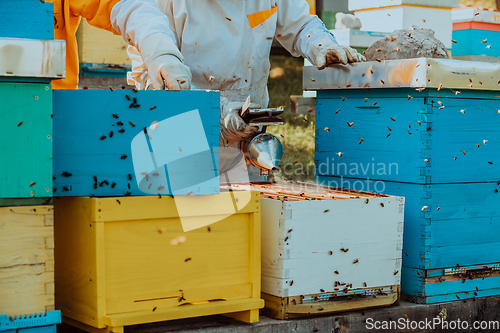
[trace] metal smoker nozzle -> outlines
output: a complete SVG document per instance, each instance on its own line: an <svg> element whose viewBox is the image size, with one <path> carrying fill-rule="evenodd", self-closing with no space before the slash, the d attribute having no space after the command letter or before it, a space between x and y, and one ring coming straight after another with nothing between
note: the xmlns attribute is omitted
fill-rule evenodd
<svg viewBox="0 0 500 333"><path fill-rule="evenodd" d="M283 154L283 147L281 141L274 135L267 133L260 133L245 141L243 149L246 158L254 166L263 170L276 170Z"/></svg>

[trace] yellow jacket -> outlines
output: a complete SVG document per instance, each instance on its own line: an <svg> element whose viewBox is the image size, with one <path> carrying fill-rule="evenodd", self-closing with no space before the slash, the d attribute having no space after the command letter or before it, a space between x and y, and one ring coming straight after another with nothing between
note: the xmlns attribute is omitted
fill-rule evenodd
<svg viewBox="0 0 500 333"><path fill-rule="evenodd" d="M111 11L116 3L121 0L45 0L54 4L54 37L58 40L65 40L67 45L66 54L66 78L62 80L56 80L52 82L53 89L77 89L79 68L78 53L75 33L82 17L87 19L88 23L96 27L104 29L116 34L118 34L112 27L110 19Z"/></svg>

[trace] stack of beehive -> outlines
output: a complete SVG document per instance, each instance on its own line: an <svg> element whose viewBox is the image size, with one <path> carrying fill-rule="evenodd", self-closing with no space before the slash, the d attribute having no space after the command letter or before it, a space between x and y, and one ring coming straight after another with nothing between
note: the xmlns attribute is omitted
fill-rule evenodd
<svg viewBox="0 0 500 333"><path fill-rule="evenodd" d="M500 52L497 46L500 41L500 13L496 11L481 10L473 8L462 8L452 10L453 30L453 36L452 57L455 59L473 61L480 61L494 63L500 62Z"/></svg>
<svg viewBox="0 0 500 333"><path fill-rule="evenodd" d="M54 91L54 185L56 269L56 307L62 311L63 320L85 330L105 329L120 332L125 326L157 321L217 314L224 314L249 322L258 321L258 309L264 305L260 297L260 200L258 192L219 193L218 161L220 97L217 91L173 91L93 90Z"/></svg>
<svg viewBox="0 0 500 333"><path fill-rule="evenodd" d="M388 194L404 196L406 201L402 278L402 292L412 296L417 302L432 303L500 294L500 243L498 236L500 231L499 188L498 176L500 157L498 153L500 112L500 100L498 94L499 65L475 62L424 58L361 63L356 66L334 66L321 72L307 67L304 73L304 87L318 91L316 127L316 172L320 181L354 189L367 188Z"/></svg>
<svg viewBox="0 0 500 333"><path fill-rule="evenodd" d="M53 5L33 0L21 0L9 4L0 14L2 22L0 29L0 166L0 331L16 332L28 329L39 332L55 332L55 324L60 323L60 312L55 310L54 283L54 246L52 188L52 94L50 80L64 76L64 61L65 47L64 43L53 40Z"/></svg>

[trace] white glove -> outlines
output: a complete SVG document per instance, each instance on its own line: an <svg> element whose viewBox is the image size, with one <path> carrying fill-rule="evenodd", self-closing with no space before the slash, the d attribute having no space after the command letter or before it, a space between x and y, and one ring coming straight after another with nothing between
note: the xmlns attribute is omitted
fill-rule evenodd
<svg viewBox="0 0 500 333"><path fill-rule="evenodd" d="M183 64L184 59L170 36L163 33L155 33L145 38L140 45L140 53L147 68L148 75L155 90L164 90L165 86L170 90L190 90L192 75L189 68Z"/></svg>
<svg viewBox="0 0 500 333"><path fill-rule="evenodd" d="M360 62L366 61L365 57L352 48L348 46L342 46L337 44L327 37L324 37L316 41L311 50L317 67L320 71L330 64L338 63L347 64L347 63Z"/></svg>
<svg viewBox="0 0 500 333"><path fill-rule="evenodd" d="M255 126L251 126L245 123L239 114L245 102L230 102L224 97L221 101L221 115L220 120L221 128L221 132L224 139L230 142L237 142L241 141L259 130L259 128ZM260 105L252 103L250 105L250 109L259 109Z"/></svg>

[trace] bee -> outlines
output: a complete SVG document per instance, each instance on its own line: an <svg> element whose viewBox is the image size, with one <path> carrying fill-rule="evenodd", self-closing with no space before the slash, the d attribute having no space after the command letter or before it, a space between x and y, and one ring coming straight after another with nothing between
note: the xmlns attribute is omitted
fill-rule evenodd
<svg viewBox="0 0 500 333"><path fill-rule="evenodd" d="M23 123L24 122L19 122L17 126L18 127L20 127Z"/></svg>
<svg viewBox="0 0 500 333"><path fill-rule="evenodd" d="M421 210L423 211L427 209L429 207L426 205L424 206L423 206Z"/></svg>
<svg viewBox="0 0 500 333"><path fill-rule="evenodd" d="M345 101L346 97L344 97L343 96L342 101Z"/></svg>
<svg viewBox="0 0 500 333"><path fill-rule="evenodd" d="M439 211L441 207L437 207L437 211Z"/></svg>
<svg viewBox="0 0 500 333"><path fill-rule="evenodd" d="M365 102L369 101L368 100L368 98L365 98Z"/></svg>
<svg viewBox="0 0 500 333"><path fill-rule="evenodd" d="M338 272L340 271L336 270L335 269L334 274L338 274L337 275L340 273Z"/></svg>
<svg viewBox="0 0 500 333"><path fill-rule="evenodd" d="M129 95L127 95L125 96L128 101L132 100L131 99Z"/></svg>
<svg viewBox="0 0 500 333"><path fill-rule="evenodd" d="M328 251L329 255L333 255L333 251L329 251L329 253Z"/></svg>
<svg viewBox="0 0 500 333"><path fill-rule="evenodd" d="M97 181L96 184L95 182L93 187L95 188L93 189L97 189L98 185Z"/></svg>
<svg viewBox="0 0 500 333"><path fill-rule="evenodd" d="M99 182L99 187L101 187L105 184L103 180L100 184Z"/></svg>
<svg viewBox="0 0 500 333"><path fill-rule="evenodd" d="M362 137L359 141L359 144L361 144L364 140Z"/></svg>
<svg viewBox="0 0 500 333"><path fill-rule="evenodd" d="M375 101L374 104L374 106L378 104L378 101Z"/></svg>
<svg viewBox="0 0 500 333"><path fill-rule="evenodd" d="M130 182L132 180L132 176L133 175L129 174L128 173L127 178Z"/></svg>
<svg viewBox="0 0 500 333"><path fill-rule="evenodd" d="M456 297L457 299L461 299L460 298L457 294Z"/></svg>
<svg viewBox="0 0 500 333"><path fill-rule="evenodd" d="M462 153L465 155L466 155L466 153L463 149Z"/></svg>
<svg viewBox="0 0 500 333"><path fill-rule="evenodd" d="M341 248L340 251L345 253L349 251L349 249L347 249Z"/></svg>
<svg viewBox="0 0 500 333"><path fill-rule="evenodd" d="M419 120L416 121L418 125L421 125L421 121L417 121Z"/></svg>
<svg viewBox="0 0 500 333"><path fill-rule="evenodd" d="M126 132L125 131L125 129L121 129L117 132L122 133Z"/></svg>
<svg viewBox="0 0 500 333"><path fill-rule="evenodd" d="M117 125L122 126L123 126L123 124L120 120L119 122L118 120Z"/></svg>
<svg viewBox="0 0 500 333"><path fill-rule="evenodd" d="M100 137L100 140L102 140L106 139L106 135L105 137L104 135Z"/></svg>
<svg viewBox="0 0 500 333"><path fill-rule="evenodd" d="M289 284L291 287L293 284L293 280L291 280Z"/></svg>
<svg viewBox="0 0 500 333"><path fill-rule="evenodd" d="M365 204L368 204L369 203L369 199L366 199L365 202Z"/></svg>
<svg viewBox="0 0 500 333"><path fill-rule="evenodd" d="M153 106L149 109L152 110L156 109L156 106Z"/></svg>
<svg viewBox="0 0 500 333"><path fill-rule="evenodd" d="M387 139L390 135L391 137L391 133L388 133L387 135Z"/></svg>
<svg viewBox="0 0 500 333"><path fill-rule="evenodd" d="M109 88L111 92L113 92L113 88L110 86Z"/></svg>
<svg viewBox="0 0 500 333"><path fill-rule="evenodd" d="M323 212L326 213L330 211L331 210L327 209Z"/></svg>
<svg viewBox="0 0 500 333"><path fill-rule="evenodd" d="M423 20L424 24L426 21L424 18Z"/></svg>
<svg viewBox="0 0 500 333"><path fill-rule="evenodd" d="M305 122L307 122L309 121L305 118L303 118L304 123Z"/></svg>
<svg viewBox="0 0 500 333"><path fill-rule="evenodd" d="M483 43L486 43L487 41L487 39L485 39L480 41Z"/></svg>
<svg viewBox="0 0 500 333"><path fill-rule="evenodd" d="M413 133L410 131L408 131L408 134L411 135Z"/></svg>
<svg viewBox="0 0 500 333"><path fill-rule="evenodd" d="M164 189L164 186L159 186L158 189L160 191Z"/></svg>
<svg viewBox="0 0 500 333"><path fill-rule="evenodd" d="M178 150L182 152L182 148L181 147L177 148L180 149Z"/></svg>
<svg viewBox="0 0 500 333"><path fill-rule="evenodd" d="M482 81L478 81L480 85L482 85Z"/></svg>
<svg viewBox="0 0 500 333"><path fill-rule="evenodd" d="M144 133L147 134L147 127L144 127L143 130Z"/></svg>
<svg viewBox="0 0 500 333"><path fill-rule="evenodd" d="M460 91L455 91L455 95L461 94L460 93Z"/></svg>
<svg viewBox="0 0 500 333"><path fill-rule="evenodd" d="M342 152L338 152L337 155L340 157L342 157L343 153Z"/></svg>
<svg viewBox="0 0 500 333"><path fill-rule="evenodd" d="M440 91L442 88L442 84L439 84L437 91ZM439 101L438 103L440 103ZM441 105L442 105L442 104L441 103Z"/></svg>
<svg viewBox="0 0 500 333"><path fill-rule="evenodd" d="M376 58L375 60L380 63L382 61L380 59ZM382 81L382 80L381 79L381 81Z"/></svg>
<svg viewBox="0 0 500 333"><path fill-rule="evenodd" d="M140 104L136 104L132 106L135 108L139 108L140 106Z"/></svg>
<svg viewBox="0 0 500 333"><path fill-rule="evenodd" d="M158 193L158 194L159 199L163 198L162 197L160 193Z"/></svg>
<svg viewBox="0 0 500 333"><path fill-rule="evenodd" d="M66 171L62 173L62 176L67 177L71 177L72 175L72 174Z"/></svg>
<svg viewBox="0 0 500 333"><path fill-rule="evenodd" d="M130 196L131 194L131 192L127 191L124 196Z"/></svg>
<svg viewBox="0 0 500 333"><path fill-rule="evenodd" d="M437 102L437 103L442 106L444 104L440 101Z"/></svg>
<svg viewBox="0 0 500 333"><path fill-rule="evenodd" d="M119 201L118 199L116 200L119 205L121 205L120 199Z"/></svg>
<svg viewBox="0 0 500 333"><path fill-rule="evenodd" d="M425 162L429 162L429 160L428 159L424 159Z"/></svg>
<svg viewBox="0 0 500 333"><path fill-rule="evenodd" d="M330 132L330 129L327 127L325 127L324 130L328 132ZM282 135L282 137L283 137L283 136Z"/></svg>
<svg viewBox="0 0 500 333"><path fill-rule="evenodd" d="M334 113L337 114L340 112L340 109L339 109Z"/></svg>
<svg viewBox="0 0 500 333"><path fill-rule="evenodd" d="M159 174L158 172L154 172L152 175L156 177L160 175Z"/></svg>
<svg viewBox="0 0 500 333"><path fill-rule="evenodd" d="M445 108L445 106L441 106L440 108L439 106L439 110L441 110Z"/></svg>
<svg viewBox="0 0 500 333"><path fill-rule="evenodd" d="M395 118L391 117L390 119L393 121L396 121Z"/></svg>
<svg viewBox="0 0 500 333"><path fill-rule="evenodd" d="M409 124L409 128L411 129L411 124Z"/></svg>
<svg viewBox="0 0 500 333"><path fill-rule="evenodd" d="M154 312L157 308L158 307L154 307L152 311Z"/></svg>
<svg viewBox="0 0 500 333"><path fill-rule="evenodd" d="M365 281L363 284L364 287L367 287L367 283Z"/></svg>
<svg viewBox="0 0 500 333"><path fill-rule="evenodd" d="M132 91L134 91L136 94L138 91L138 89L137 88L133 88Z"/></svg>
<svg viewBox="0 0 500 333"><path fill-rule="evenodd" d="M109 136L111 139L113 137L114 133L113 131L110 131Z"/></svg>
<svg viewBox="0 0 500 333"><path fill-rule="evenodd" d="M314 78L310 78L310 81L315 82L315 79Z"/></svg>
<svg viewBox="0 0 500 333"><path fill-rule="evenodd" d="M116 119L120 118L119 117L118 114L114 113L116 114L112 114L112 117Z"/></svg>
<svg viewBox="0 0 500 333"><path fill-rule="evenodd" d="M116 186L116 182L113 182L111 186L111 188L114 188Z"/></svg>
<svg viewBox="0 0 500 333"><path fill-rule="evenodd" d="M128 157L126 156L128 155L124 154L119 158L121 159L125 159Z"/></svg>
<svg viewBox="0 0 500 333"><path fill-rule="evenodd" d="M320 292L324 293L326 291L324 289L320 289ZM320 309L320 311L321 311L321 310Z"/></svg>
<svg viewBox="0 0 500 333"><path fill-rule="evenodd" d="M232 19L228 17L225 18L229 21L232 21Z"/></svg>
<svg viewBox="0 0 500 333"><path fill-rule="evenodd" d="M454 160L457 160L457 157L454 157Z"/></svg>
<svg viewBox="0 0 500 333"><path fill-rule="evenodd" d="M385 84L384 80L380 79L380 82L383 84Z"/></svg>
<svg viewBox="0 0 500 333"><path fill-rule="evenodd" d="M361 76L363 77L367 74L365 72L362 72Z"/></svg>
<svg viewBox="0 0 500 333"><path fill-rule="evenodd" d="M493 162L489 161L488 164L493 165Z"/></svg>
<svg viewBox="0 0 500 333"><path fill-rule="evenodd" d="M356 258L353 262L353 264L355 264L359 262L358 258L357 260Z"/></svg>
<svg viewBox="0 0 500 333"><path fill-rule="evenodd" d="M384 207L384 203L380 203L380 206L383 207Z"/></svg>
<svg viewBox="0 0 500 333"><path fill-rule="evenodd" d="M348 121L347 123L349 127L352 127L354 123L354 122L349 123Z"/></svg>
<svg viewBox="0 0 500 333"><path fill-rule="evenodd" d="M400 272L397 270L395 272L394 270L394 275L396 275Z"/></svg>
<svg viewBox="0 0 500 333"><path fill-rule="evenodd" d="M66 187L63 187L63 191L68 191L70 190Z"/></svg>
<svg viewBox="0 0 500 333"><path fill-rule="evenodd" d="M469 78L469 82L472 83L472 79Z"/></svg>
<svg viewBox="0 0 500 333"><path fill-rule="evenodd" d="M293 231L293 229L290 229L286 232L289 233Z"/></svg>
<svg viewBox="0 0 500 333"><path fill-rule="evenodd" d="M288 235L284 240L285 243L289 238Z"/></svg>
<svg viewBox="0 0 500 333"><path fill-rule="evenodd" d="M187 262L193 260L191 259L193 258L189 257L185 259L184 262Z"/></svg>
<svg viewBox="0 0 500 333"><path fill-rule="evenodd" d="M130 183L128 183L128 189L131 189Z"/></svg>
<svg viewBox="0 0 500 333"><path fill-rule="evenodd" d="M129 121L129 124L133 127L135 127L135 124L131 121Z"/></svg>

